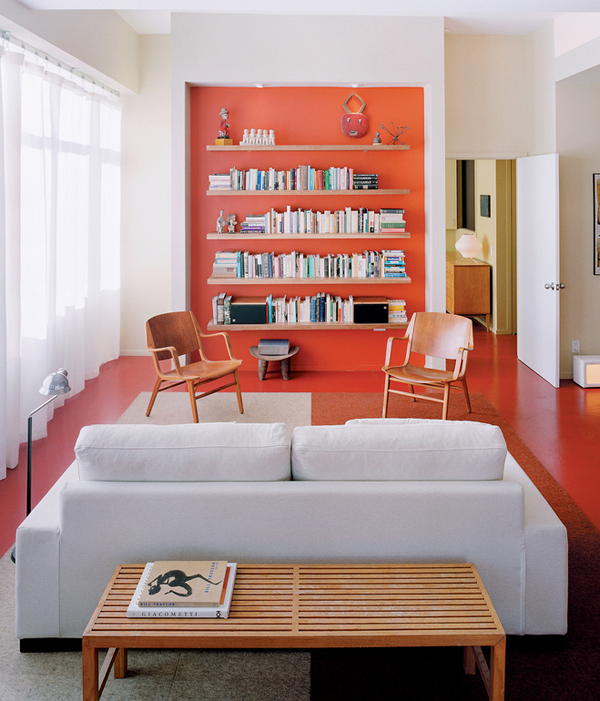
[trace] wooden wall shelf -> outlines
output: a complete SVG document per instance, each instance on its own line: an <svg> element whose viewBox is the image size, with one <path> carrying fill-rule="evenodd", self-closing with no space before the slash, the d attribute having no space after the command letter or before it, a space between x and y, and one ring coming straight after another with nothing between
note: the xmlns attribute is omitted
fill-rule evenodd
<svg viewBox="0 0 600 701"><path fill-rule="evenodd" d="M351 239L371 240L382 239L404 239L412 237L409 232L399 233L383 233L379 232L363 233L315 233L269 234L255 233L249 234L238 232L233 234L212 232L207 234L206 238L214 240L226 240L231 242L249 240L268 240L273 241L282 240L306 239L334 240Z"/></svg>
<svg viewBox="0 0 600 701"><path fill-rule="evenodd" d="M405 195L411 194L409 189L357 189L335 190L240 190L218 189L208 189L205 194L212 197L219 196L282 196L293 197L298 195L303 196L357 196L368 197L372 196Z"/></svg>
<svg viewBox="0 0 600 701"><path fill-rule="evenodd" d="M252 278L242 278L210 277L206 283L210 285L219 285L225 287L232 285L284 285L288 286L295 285L333 285L378 284L408 284L412 282L411 278L407 277L393 278L381 278L377 277L363 278L328 278L324 277L306 278L286 278L274 277Z"/></svg>
<svg viewBox="0 0 600 701"><path fill-rule="evenodd" d="M207 326L207 330L212 331L254 331L258 330L267 331L308 330L325 330L329 331L336 330L370 330L405 329L409 323L364 324L360 323L316 322L284 323L246 324L216 324L211 320Z"/></svg>
<svg viewBox="0 0 600 701"><path fill-rule="evenodd" d="M245 151L392 151L409 150L411 146L404 144L380 144L376 145L372 144L356 145L352 144L336 145L309 145L302 144L298 145L277 145L273 146L259 145L232 145L228 146L220 145L206 145L206 151L222 151L226 152Z"/></svg>

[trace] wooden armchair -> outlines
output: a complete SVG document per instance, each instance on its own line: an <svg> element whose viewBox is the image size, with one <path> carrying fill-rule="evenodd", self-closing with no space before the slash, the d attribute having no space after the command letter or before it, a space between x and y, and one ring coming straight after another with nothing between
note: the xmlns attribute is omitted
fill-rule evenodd
<svg viewBox="0 0 600 701"><path fill-rule="evenodd" d="M235 386L240 414L244 412L238 374L238 369L242 362L234 357L228 335L223 332L212 334L203 334L195 317L191 311L164 313L146 321L147 346L152 355L157 374L157 378L147 410L146 416L150 415L158 393L182 384L186 382L190 398L194 422L199 423L196 400L229 387ZM215 361L208 359L204 353L202 339L223 337L228 355L228 359ZM232 381L202 393L196 393L197 387L222 378L232 374ZM198 351L201 360L182 366L178 358ZM160 365L165 361L171 361L172 369L166 369ZM161 387L163 382L169 382L167 386Z"/></svg>
<svg viewBox="0 0 600 701"><path fill-rule="evenodd" d="M385 364L382 369L385 375L383 418L387 416L389 393L410 396L413 400L422 399L443 404L442 419L447 419L450 389L460 389L455 383L459 383L462 387L468 413L472 412L465 375L466 371L468 351L473 349L473 334L472 321L464 317L450 314L430 312L418 312L413 315L403 338L388 337ZM411 363L414 353L454 361L454 368L449 370L426 368ZM405 359L402 365L396 366L391 365L393 344L397 340L408 340ZM443 390L443 398L424 393L415 394L415 385ZM390 388L391 381L409 385L409 392Z"/></svg>

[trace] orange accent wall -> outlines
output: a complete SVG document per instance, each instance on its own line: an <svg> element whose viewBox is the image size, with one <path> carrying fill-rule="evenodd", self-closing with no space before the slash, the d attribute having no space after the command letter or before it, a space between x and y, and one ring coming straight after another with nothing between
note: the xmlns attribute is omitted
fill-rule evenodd
<svg viewBox="0 0 600 701"><path fill-rule="evenodd" d="M370 123L368 134L360 140L343 136L341 129L342 105L353 89L345 87L276 87L254 88L201 86L192 88L190 97L191 231L191 306L204 330L212 315L211 301L214 294L225 292L234 296L305 295L322 291L347 296L382 296L406 299L408 316L425 308L424 113L422 88L359 88L354 90L367 104L364 112ZM411 284L329 285L323 281L290 287L269 284L247 286L207 285L216 251L239 249L260 252L350 253L364 249L401 248L405 250L407 275L413 280ZM403 207L411 238L394 240L370 238L368 243L358 240L273 240L246 241L242 243L206 239L206 234L215 230L220 209L235 213L239 224L249 214L262 214L272 208L282 212L287 206L318 211L364 207L377 210L382 207ZM380 188L408 188L410 195L374 196L367 193L363 196L298 196L292 191L286 196L206 197L209 173L252 168L285 170L307 164L318 169L349 166L356 172L378 172ZM251 366L257 363L247 350L261 338L284 337L302 350L292 361L294 367L315 370L360 370L380 368L384 359L386 339L395 331L352 330L308 331L291 328L287 331L272 331L266 326L255 331L237 331L234 326L223 327L229 332L235 355ZM392 140L381 124L395 133L395 126L409 126L409 131L399 138L411 147L409 151L273 152L208 152L205 147L217 138L220 121L219 111L224 107L228 108L231 137L236 145L242 140L244 128L275 129L276 144L371 144L377 130L384 144ZM353 98L348 105L355 110L357 103Z"/></svg>

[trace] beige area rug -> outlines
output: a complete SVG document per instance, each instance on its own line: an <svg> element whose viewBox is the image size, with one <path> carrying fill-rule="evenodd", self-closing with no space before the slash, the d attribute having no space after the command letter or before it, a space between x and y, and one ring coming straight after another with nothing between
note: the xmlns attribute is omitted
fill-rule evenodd
<svg viewBox="0 0 600 701"><path fill-rule="evenodd" d="M265 423L282 422L287 424L290 430L298 425L311 425L311 393L303 393L268 392L262 393L243 393L244 414L239 413L236 395L231 392L221 392L198 400L199 421L203 423L224 422L253 423ZM164 393L157 398L150 417L145 416L151 392L141 392L119 419L117 423L126 424L144 424L157 425L193 423L189 394L182 392L175 391Z"/></svg>

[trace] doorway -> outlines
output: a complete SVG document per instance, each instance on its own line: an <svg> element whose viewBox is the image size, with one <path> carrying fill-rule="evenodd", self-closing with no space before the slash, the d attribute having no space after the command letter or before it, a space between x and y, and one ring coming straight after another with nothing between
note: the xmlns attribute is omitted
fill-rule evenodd
<svg viewBox="0 0 600 701"><path fill-rule="evenodd" d="M492 304L490 329L496 334L516 334L516 161L487 159L467 160L447 159L446 164L446 252L453 252L456 242L465 231L475 234L484 247L477 258L491 266Z"/></svg>

